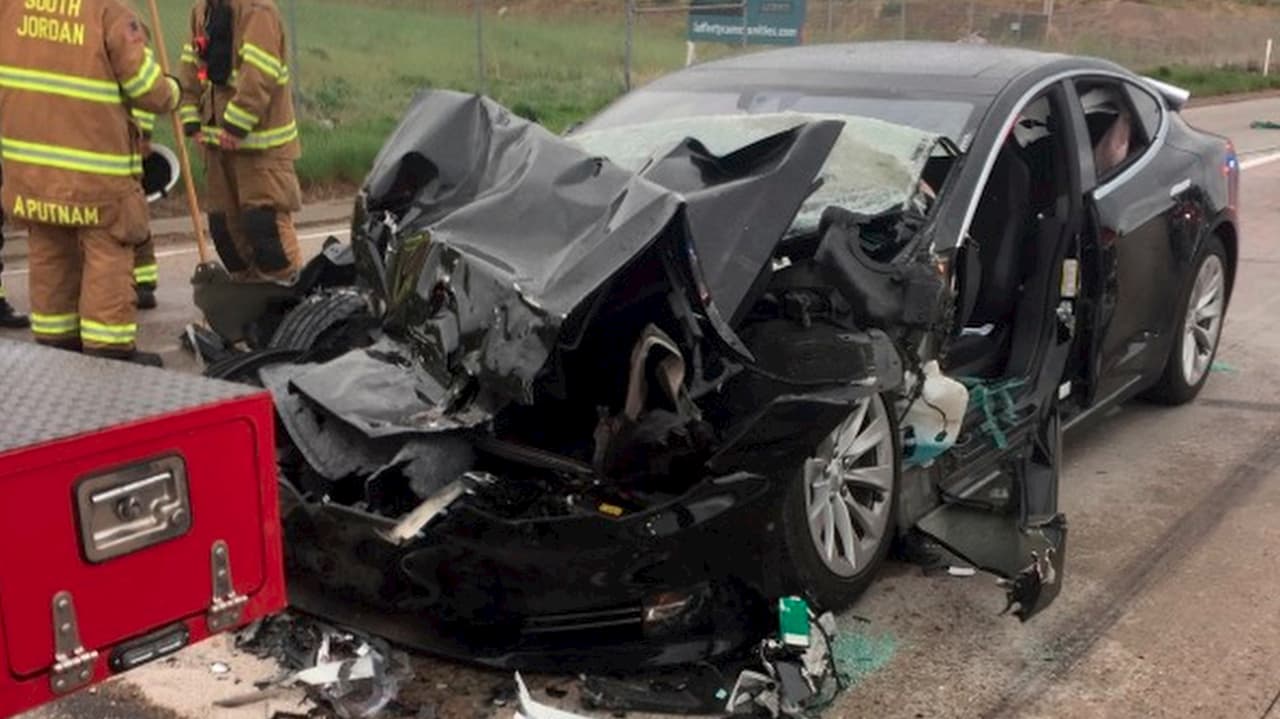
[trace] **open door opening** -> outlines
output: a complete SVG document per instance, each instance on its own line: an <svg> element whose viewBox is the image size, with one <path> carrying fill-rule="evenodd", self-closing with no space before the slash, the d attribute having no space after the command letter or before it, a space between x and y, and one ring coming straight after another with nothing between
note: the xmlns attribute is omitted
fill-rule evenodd
<svg viewBox="0 0 1280 719"><path fill-rule="evenodd" d="M1024 621L1049 604L1060 589L1067 525L1057 506L1061 427L1058 399L1071 391L1061 383L1076 335L1076 302L1079 289L1079 240L1083 217L1081 171L1074 149L1077 131L1063 88L1056 86L1025 104L997 155L967 236L961 267L959 313L944 366L947 374L964 382L971 390L964 431L936 474L942 505L919 522L916 527L976 566L1004 578L1009 608Z"/></svg>

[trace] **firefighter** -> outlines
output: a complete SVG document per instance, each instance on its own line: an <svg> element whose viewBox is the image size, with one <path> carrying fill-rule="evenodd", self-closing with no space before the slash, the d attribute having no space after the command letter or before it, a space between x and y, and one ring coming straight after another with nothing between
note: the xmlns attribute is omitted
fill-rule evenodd
<svg viewBox="0 0 1280 719"><path fill-rule="evenodd" d="M147 239L135 248L133 271L134 283L138 309L148 310L157 308L156 292L158 284L158 265L152 235L148 230ZM132 111L133 120L142 137L142 154L144 158L151 154L150 144L156 121L156 115L135 107Z"/></svg>
<svg viewBox="0 0 1280 719"><path fill-rule="evenodd" d="M199 137L205 149L205 164L210 233L224 266L236 279L292 281L301 265L301 255L291 213L300 210L301 194L294 166L301 152L290 86L290 71L285 63L286 41L280 14L274 0L199 0L193 8L190 20L192 39L182 52L183 99L179 111L186 136Z"/></svg>
<svg viewBox="0 0 1280 719"><path fill-rule="evenodd" d="M8 300L6 292L0 277L0 328L15 329L21 329L29 326L29 318L24 315L19 314ZM5 242L3 226L4 226L5 216L2 208L0 208L0 273L3 273L3 250ZM3 175L2 166L0 166L0 186L3 186Z"/></svg>
<svg viewBox="0 0 1280 719"><path fill-rule="evenodd" d="M0 154L7 174L1 195L4 211L28 228L32 332L39 343L145 364L160 365L160 357L136 350L136 303L131 274L134 246L145 240L148 232L147 208L141 187L141 138L130 117L131 107L166 113L176 108L180 92L176 79L165 76L149 48L139 19L119 0L30 0L0 3L0 131Z"/></svg>

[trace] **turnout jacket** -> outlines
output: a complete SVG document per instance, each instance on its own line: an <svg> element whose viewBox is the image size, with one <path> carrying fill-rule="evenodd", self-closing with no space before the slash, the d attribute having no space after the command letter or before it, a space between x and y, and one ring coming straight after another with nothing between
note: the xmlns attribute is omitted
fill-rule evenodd
<svg viewBox="0 0 1280 719"><path fill-rule="evenodd" d="M221 128L240 138L239 150L272 158L295 160L301 152L290 84L290 70L286 63L287 43L279 10L273 0L200 0L194 4L190 18L191 40L182 48L181 75L184 91L179 113L187 135L197 135L207 145L217 147Z"/></svg>
<svg viewBox="0 0 1280 719"><path fill-rule="evenodd" d="M0 4L0 159L5 169L1 206L11 218L42 224L82 227L109 226L120 199L137 191L142 170L141 137L131 115L134 110L156 113L173 111L180 95L176 80L165 77L147 44L145 30L134 13L119 0L3 0Z"/></svg>

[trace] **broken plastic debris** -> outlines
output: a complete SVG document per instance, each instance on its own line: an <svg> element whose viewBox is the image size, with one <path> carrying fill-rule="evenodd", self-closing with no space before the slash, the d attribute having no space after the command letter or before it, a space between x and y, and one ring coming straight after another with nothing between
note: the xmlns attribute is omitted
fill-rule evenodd
<svg viewBox="0 0 1280 719"><path fill-rule="evenodd" d="M760 672L749 670L744 670L737 679L725 707L728 713L754 713L756 706L763 707L768 710L770 716L777 717L779 708L775 694L776 686L772 678Z"/></svg>
<svg viewBox="0 0 1280 719"><path fill-rule="evenodd" d="M542 704L533 699L519 672L515 673L518 696L517 710L514 715L514 719L586 719L586 717Z"/></svg>
<svg viewBox="0 0 1280 719"><path fill-rule="evenodd" d="M210 665L210 672L214 674L226 674L230 672L230 666L223 662L215 662Z"/></svg>
<svg viewBox="0 0 1280 719"><path fill-rule="evenodd" d="M960 566L950 566L947 568L947 572L950 576L957 577L972 577L976 575L976 569L972 567Z"/></svg>
<svg viewBox="0 0 1280 719"><path fill-rule="evenodd" d="M373 678L374 674L373 657L368 654L353 661L336 661L326 662L294 674L293 680L312 686L322 686L336 683L339 679L344 666L349 666L346 680L357 680Z"/></svg>
<svg viewBox="0 0 1280 719"><path fill-rule="evenodd" d="M419 534L429 522L444 511L464 494L465 488L461 480L456 480L445 487L439 492L425 501L405 517L391 530L379 534L391 544L401 545Z"/></svg>
<svg viewBox="0 0 1280 719"><path fill-rule="evenodd" d="M1237 372L1237 369L1232 365L1224 361L1216 360L1211 365L1210 369L1214 372L1231 374Z"/></svg>

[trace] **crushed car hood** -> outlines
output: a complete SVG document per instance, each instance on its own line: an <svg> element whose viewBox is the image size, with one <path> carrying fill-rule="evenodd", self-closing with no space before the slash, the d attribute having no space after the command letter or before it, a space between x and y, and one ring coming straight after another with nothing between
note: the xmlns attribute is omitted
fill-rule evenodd
<svg viewBox="0 0 1280 719"><path fill-rule="evenodd" d="M432 90L419 96L376 160L363 191L363 226L356 226L356 239L366 238L361 269L370 284L385 293L388 332L410 344L426 372L451 392L448 404L474 379L493 405L514 401L531 404L533 383L551 355L562 323L606 282L661 242L685 264L682 272L700 315L729 345L741 347L721 315L732 317L769 264L774 246L792 224L839 137L844 124L830 119L796 123L725 155L715 155L696 139L683 140L636 171L628 170L520 118L487 98Z"/></svg>

